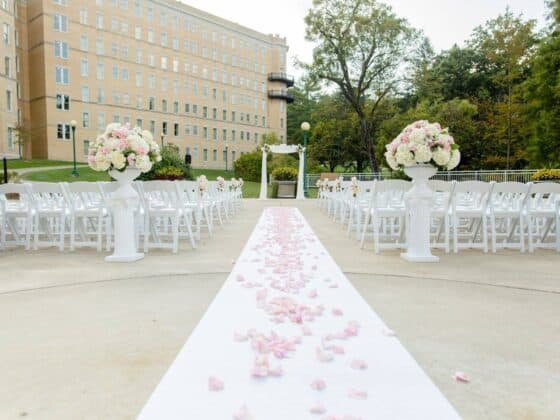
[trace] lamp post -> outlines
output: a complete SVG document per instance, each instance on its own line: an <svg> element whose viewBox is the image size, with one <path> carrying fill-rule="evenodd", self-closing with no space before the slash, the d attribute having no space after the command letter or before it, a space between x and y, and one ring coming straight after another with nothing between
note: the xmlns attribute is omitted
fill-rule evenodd
<svg viewBox="0 0 560 420"><path fill-rule="evenodd" d="M162 132L160 137L161 141L161 149L163 149L164 145L164 140L165 136Z"/></svg>
<svg viewBox="0 0 560 420"><path fill-rule="evenodd" d="M76 127L77 123L76 120L72 120L70 123L72 131L72 135L73 153L73 169L71 174L74 178L79 176L78 170L77 172L76 157L76 148L75 135Z"/></svg>
<svg viewBox="0 0 560 420"><path fill-rule="evenodd" d="M225 145L225 171L228 172L228 144L226 140Z"/></svg>
<svg viewBox="0 0 560 420"><path fill-rule="evenodd" d="M303 159L304 159L303 169L304 189L304 193L305 197L308 197L308 185L306 173L306 161L307 149L308 137L308 133L310 129L310 124L307 122L303 122L301 125L301 130L303 131L304 137L304 149L305 147L304 155Z"/></svg>

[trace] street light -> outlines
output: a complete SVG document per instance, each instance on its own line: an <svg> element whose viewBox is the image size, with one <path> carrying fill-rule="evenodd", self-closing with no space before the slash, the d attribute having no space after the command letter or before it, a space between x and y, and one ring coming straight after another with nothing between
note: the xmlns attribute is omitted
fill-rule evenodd
<svg viewBox="0 0 560 420"><path fill-rule="evenodd" d="M306 173L306 161L307 149L308 137L308 133L310 129L310 124L307 122L303 122L301 125L301 130L303 131L304 137L304 147L305 149L303 159L304 159L303 168L304 189L304 193L305 197L308 197L308 185Z"/></svg>
<svg viewBox="0 0 560 420"><path fill-rule="evenodd" d="M72 131L72 135L73 153L73 169L71 175L74 177L78 177L79 175L76 164L76 150L75 133L77 124L76 120L72 120L70 123Z"/></svg>
<svg viewBox="0 0 560 420"><path fill-rule="evenodd" d="M228 144L226 140L225 145L225 171L228 172Z"/></svg>

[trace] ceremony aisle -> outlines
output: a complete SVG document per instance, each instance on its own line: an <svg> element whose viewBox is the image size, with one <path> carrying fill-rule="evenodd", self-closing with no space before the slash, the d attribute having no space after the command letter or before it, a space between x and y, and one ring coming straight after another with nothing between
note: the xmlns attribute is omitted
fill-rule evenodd
<svg viewBox="0 0 560 420"><path fill-rule="evenodd" d="M353 287L321 244L299 211L294 208L268 208L264 212L229 277L143 409L139 416L140 420L228 420L293 420L316 419L340 420L405 419L459 419L457 413L401 344L395 335L371 309Z"/></svg>

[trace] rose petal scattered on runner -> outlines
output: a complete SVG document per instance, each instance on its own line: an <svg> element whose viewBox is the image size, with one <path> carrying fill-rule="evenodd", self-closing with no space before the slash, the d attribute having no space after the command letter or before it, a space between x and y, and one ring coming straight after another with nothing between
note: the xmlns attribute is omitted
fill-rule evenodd
<svg viewBox="0 0 560 420"><path fill-rule="evenodd" d="M352 389L349 392L348 396L353 399L364 400L368 398L368 395L367 391Z"/></svg>
<svg viewBox="0 0 560 420"><path fill-rule="evenodd" d="M321 404L317 404L310 409L310 413L315 414L324 414L326 410L325 409Z"/></svg>
<svg viewBox="0 0 560 420"><path fill-rule="evenodd" d="M459 382L469 383L469 379L465 373L461 371L457 371L453 376L453 380L454 379Z"/></svg>
<svg viewBox="0 0 560 420"><path fill-rule="evenodd" d="M354 359L351 364L351 367L354 369L360 370L364 370L368 367L366 362L362 360L358 359Z"/></svg>
<svg viewBox="0 0 560 420"><path fill-rule="evenodd" d="M325 381L321 379L315 379L311 384L311 388L318 391L325 389L326 385Z"/></svg>
<svg viewBox="0 0 560 420"><path fill-rule="evenodd" d="M215 392L224 390L224 386L222 381L215 377L211 376L208 380L208 385L209 391Z"/></svg>

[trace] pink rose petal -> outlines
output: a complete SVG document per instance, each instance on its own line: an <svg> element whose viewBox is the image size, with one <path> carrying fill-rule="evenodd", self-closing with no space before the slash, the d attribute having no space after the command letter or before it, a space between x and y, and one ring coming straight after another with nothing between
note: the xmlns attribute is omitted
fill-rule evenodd
<svg viewBox="0 0 560 420"><path fill-rule="evenodd" d="M368 367L366 362L362 360L358 359L354 359L351 364L351 367L354 369L360 370L364 370Z"/></svg>
<svg viewBox="0 0 560 420"><path fill-rule="evenodd" d="M245 281L245 277L241 274L239 274L236 276L236 280L239 282L241 282Z"/></svg>
<svg viewBox="0 0 560 420"><path fill-rule="evenodd" d="M208 380L208 385L209 391L215 392L222 391L224 388L223 382L220 380L216 378L211 376Z"/></svg>
<svg viewBox="0 0 560 420"><path fill-rule="evenodd" d="M317 415L323 414L327 411L325 409L322 405L318 404L317 404L310 409L310 413L315 414L319 414Z"/></svg>
<svg viewBox="0 0 560 420"><path fill-rule="evenodd" d="M311 387L313 390L320 391L326 388L326 384L324 380L320 379L316 379L311 383Z"/></svg>
<svg viewBox="0 0 560 420"><path fill-rule="evenodd" d="M316 298L318 294L317 295L317 290L314 289L312 290L306 295L310 298Z"/></svg>
<svg viewBox="0 0 560 420"><path fill-rule="evenodd" d="M333 310L332 308L332 314L335 316L341 316L343 315L343 311L342 310L338 308L334 308Z"/></svg>
<svg viewBox="0 0 560 420"><path fill-rule="evenodd" d="M254 420L253 416L249 413L248 409L245 405L240 408L240 410L233 414L233 419L236 420Z"/></svg>
<svg viewBox="0 0 560 420"><path fill-rule="evenodd" d="M467 376L464 372L460 371L458 371L453 375L453 379L454 379L459 382L469 383L469 380Z"/></svg>
<svg viewBox="0 0 560 420"><path fill-rule="evenodd" d="M361 400L364 400L368 398L368 394L367 391L352 389L351 389L348 394L349 398Z"/></svg>

